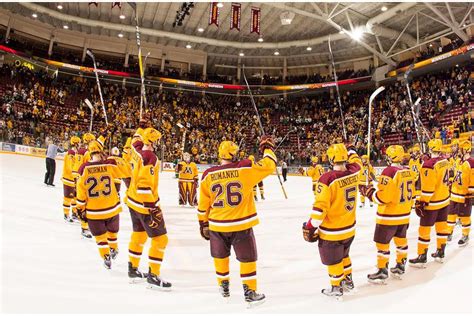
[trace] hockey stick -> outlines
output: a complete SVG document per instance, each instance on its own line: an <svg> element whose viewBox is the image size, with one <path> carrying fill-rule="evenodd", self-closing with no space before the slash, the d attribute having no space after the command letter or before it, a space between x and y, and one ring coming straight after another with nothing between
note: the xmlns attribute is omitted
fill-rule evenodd
<svg viewBox="0 0 474 316"><path fill-rule="evenodd" d="M89 132L92 132L93 117L94 113L94 108L89 100L86 98L84 101L89 108L91 112L90 124L89 128Z"/></svg>
<svg viewBox="0 0 474 316"><path fill-rule="evenodd" d="M339 89L338 82L337 74L336 72L334 59L332 51L331 44L330 35L328 38L328 44L331 61L333 70L335 84L336 88L338 104L339 106L342 123L344 140L347 141L347 135L343 110L342 111L342 106Z"/></svg>
<svg viewBox="0 0 474 316"><path fill-rule="evenodd" d="M294 132L298 129L295 127L295 129L288 131L288 132L280 142L275 149L275 153L278 149L283 143L290 133Z"/></svg>
<svg viewBox="0 0 474 316"><path fill-rule="evenodd" d="M412 99L410 86L408 78L410 74L414 67L414 64L411 64L407 70L404 75L406 87L410 104L411 108L412 118L413 116L413 121L418 141L421 145L422 147L422 151L425 152L424 144L422 143L418 124L414 108L414 104Z"/></svg>
<svg viewBox="0 0 474 316"><path fill-rule="evenodd" d="M242 73L249 92L251 99L252 104L256 113L262 136L266 134L265 133L260 117L256 104L254 100L253 95L247 80L245 73L245 66L243 63L242 68ZM275 171L284 195L285 199L288 199L287 194L280 176L280 174L278 170L278 168L276 165Z"/></svg>
<svg viewBox="0 0 474 316"><path fill-rule="evenodd" d="M418 122L419 126L421 126L421 130L428 139L429 140L431 140L431 136L430 136L428 131L427 130L424 126L423 123L419 117L419 108L418 106L421 100L420 96L415 102L414 105L415 111L415 115Z"/></svg>
<svg viewBox="0 0 474 316"><path fill-rule="evenodd" d="M109 125L106 111L105 107L102 93L101 89L100 82L97 70L95 58L94 54L89 50L87 50L86 53L92 60L93 61L93 65L96 78L97 86L100 98L102 108L104 113L106 124L107 125Z"/></svg>
<svg viewBox="0 0 474 316"><path fill-rule="evenodd" d="M385 90L385 86L380 86L379 88L374 91L371 95L369 99L369 108L368 127L368 131L367 150L367 154L369 163L370 165L370 154L371 134L371 128L372 108L372 104L377 95L381 93L381 92ZM369 185L369 174L367 174L367 185Z"/></svg>

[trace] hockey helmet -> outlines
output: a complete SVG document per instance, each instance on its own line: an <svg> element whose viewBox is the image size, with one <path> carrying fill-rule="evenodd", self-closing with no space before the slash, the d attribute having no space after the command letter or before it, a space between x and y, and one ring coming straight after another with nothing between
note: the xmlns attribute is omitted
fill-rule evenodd
<svg viewBox="0 0 474 316"><path fill-rule="evenodd" d="M433 139L428 142L428 147L431 152L441 152L442 150L442 144L443 146L441 139Z"/></svg>
<svg viewBox="0 0 474 316"><path fill-rule="evenodd" d="M239 149L238 145L231 141L224 141L219 145L218 152L219 158L223 160L233 160L234 158L237 154Z"/></svg>
<svg viewBox="0 0 474 316"><path fill-rule="evenodd" d="M146 128L143 133L143 140L144 144L149 145L156 143L161 137L161 133L155 129L153 128Z"/></svg>
<svg viewBox="0 0 474 316"><path fill-rule="evenodd" d="M120 152L118 148L117 147L113 147L111 151L111 154L114 156L120 156Z"/></svg>
<svg viewBox="0 0 474 316"><path fill-rule="evenodd" d="M88 150L92 156L92 154L102 153L103 147L98 141L94 140L92 140L88 145Z"/></svg>
<svg viewBox="0 0 474 316"><path fill-rule="evenodd" d="M312 156L311 159L311 163L316 164L319 162L319 158L316 156Z"/></svg>
<svg viewBox="0 0 474 316"><path fill-rule="evenodd" d="M81 141L79 137L75 136L72 136L70 140L70 144L73 146L77 146L80 142Z"/></svg>
<svg viewBox="0 0 474 316"><path fill-rule="evenodd" d="M387 148L386 152L386 156L390 159L391 162L401 162L405 154L405 152L402 146L398 145L391 145Z"/></svg>
<svg viewBox="0 0 474 316"><path fill-rule="evenodd" d="M87 144L92 141L96 139L94 135L90 133L85 133L82 138L84 143Z"/></svg>
<svg viewBox="0 0 474 316"><path fill-rule="evenodd" d="M463 154L465 154L470 153L472 149L472 145L470 141L467 139L460 141L459 146L459 147Z"/></svg>
<svg viewBox="0 0 474 316"><path fill-rule="evenodd" d="M344 144L342 143L338 143L330 146L327 151L327 155L330 162L332 164L344 162L348 160L348 152Z"/></svg>
<svg viewBox="0 0 474 316"><path fill-rule="evenodd" d="M188 152L184 152L186 153L183 153L183 158L185 162L190 162L191 158L191 156Z"/></svg>

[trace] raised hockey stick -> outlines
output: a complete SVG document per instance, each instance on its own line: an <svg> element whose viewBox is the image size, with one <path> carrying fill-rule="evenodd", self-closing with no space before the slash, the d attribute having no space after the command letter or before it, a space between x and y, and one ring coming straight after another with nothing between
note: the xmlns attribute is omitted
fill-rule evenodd
<svg viewBox="0 0 474 316"><path fill-rule="evenodd" d="M86 98L84 101L89 108L91 112L90 124L89 128L89 132L92 132L93 118L94 112L94 108L90 101Z"/></svg>
<svg viewBox="0 0 474 316"><path fill-rule="evenodd" d="M373 92L369 98L369 107L368 126L368 130L367 149L367 154L369 163L370 165L370 153L371 135L371 129L372 109L372 104L374 100L377 96L379 94L386 89L385 88L384 86L381 86ZM369 185L369 173L367 176L367 185Z"/></svg>
<svg viewBox="0 0 474 316"><path fill-rule="evenodd" d="M257 116L258 121L262 136L266 134L265 133L261 120L256 104L254 100L253 95L247 80L245 72L245 65L242 65L242 73L248 90L251 97L251 101ZM286 199L288 199L288 197L279 173L278 168L276 165L275 171L285 198Z"/></svg>
<svg viewBox="0 0 474 316"><path fill-rule="evenodd" d="M285 140L289 135L291 133L296 131L297 130L296 126L293 130L288 131L284 137L280 142L275 149L275 151L279 149L278 148L282 145Z"/></svg>
<svg viewBox="0 0 474 316"><path fill-rule="evenodd" d="M87 50L86 53L92 60L96 79L97 86L101 103L102 108L104 113L106 124L107 125L109 125L106 111L105 107L102 93L97 68L94 54L89 50Z"/></svg>
<svg viewBox="0 0 474 316"><path fill-rule="evenodd" d="M428 140L431 140L431 136L430 136L428 131L427 130L424 126L423 123L419 117L419 108L418 106L421 100L420 96L415 102L414 104L415 112L415 116L417 120L419 125L421 128L421 132L423 132L425 136L426 136Z"/></svg>
<svg viewBox="0 0 474 316"><path fill-rule="evenodd" d="M342 109L342 105L340 95L338 83L337 73L336 72L334 59L332 51L331 44L330 35L328 38L328 44L331 61L333 70L334 80L337 94L337 98L340 111L341 119L342 123L344 140L347 141L347 134L346 130L344 114Z"/></svg>
<svg viewBox="0 0 474 316"><path fill-rule="evenodd" d="M422 147L422 151L425 152L425 147L422 141L420 134L420 130L418 124L417 118L415 113L413 100L412 99L410 86L409 79L408 79L410 74L414 67L414 64L411 64L407 70L404 75L405 82L409 100L411 108L411 110L413 121L414 124L418 142L420 143Z"/></svg>

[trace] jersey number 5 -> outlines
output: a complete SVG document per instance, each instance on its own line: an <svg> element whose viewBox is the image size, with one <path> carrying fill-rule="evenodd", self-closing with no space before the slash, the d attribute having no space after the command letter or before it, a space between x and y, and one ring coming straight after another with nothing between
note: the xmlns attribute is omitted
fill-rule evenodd
<svg viewBox="0 0 474 316"><path fill-rule="evenodd" d="M230 182L224 185L219 183L214 184L211 188L211 191L216 195L215 200L213 204L213 208L223 208L226 202L230 207L234 207L238 205L242 202L242 192L241 194L242 184L239 182ZM224 197L220 196L224 195Z"/></svg>

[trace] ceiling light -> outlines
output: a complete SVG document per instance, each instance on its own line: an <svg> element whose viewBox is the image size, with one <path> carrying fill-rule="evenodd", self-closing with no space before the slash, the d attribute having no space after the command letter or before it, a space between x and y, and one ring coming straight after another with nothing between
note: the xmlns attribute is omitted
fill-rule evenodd
<svg viewBox="0 0 474 316"><path fill-rule="evenodd" d="M123 33L119 33L118 36L119 38L123 38L124 37Z"/></svg>
<svg viewBox="0 0 474 316"><path fill-rule="evenodd" d="M433 47L433 44L430 44L429 47Z"/></svg>
<svg viewBox="0 0 474 316"><path fill-rule="evenodd" d="M385 12L386 10L387 12L387 7L386 6L382 6L381 11Z"/></svg>
<svg viewBox="0 0 474 316"><path fill-rule="evenodd" d="M33 13L32 16L33 18L37 18L39 16L35 13Z"/></svg>
<svg viewBox="0 0 474 316"><path fill-rule="evenodd" d="M355 28L351 33L351 37L355 40L357 41L361 39L363 34L363 32L361 28Z"/></svg>
<svg viewBox="0 0 474 316"><path fill-rule="evenodd" d="M274 54L275 56L279 56L277 55L281 54L277 51L275 51Z"/></svg>
<svg viewBox="0 0 474 316"><path fill-rule="evenodd" d="M219 2L218 1L217 6L218 8L222 8L224 6L223 3Z"/></svg>
<svg viewBox="0 0 474 316"><path fill-rule="evenodd" d="M263 42L264 41L262 37L259 37L258 40L258 42Z"/></svg>
<svg viewBox="0 0 474 316"><path fill-rule="evenodd" d="M204 32L204 28L200 27L199 29L198 27L198 32Z"/></svg>
<svg viewBox="0 0 474 316"><path fill-rule="evenodd" d="M340 29L339 34L344 34L344 32L345 31L341 30Z"/></svg>
<svg viewBox="0 0 474 316"><path fill-rule="evenodd" d="M63 7L60 3L58 6L57 4L57 9L62 10L63 8Z"/></svg>
<svg viewBox="0 0 474 316"><path fill-rule="evenodd" d="M64 30L65 29L69 29L69 26L67 25L63 25Z"/></svg>
<svg viewBox="0 0 474 316"><path fill-rule="evenodd" d="M122 14L118 17L123 20L124 18L125 20L125 15Z"/></svg>
<svg viewBox="0 0 474 316"><path fill-rule="evenodd" d="M243 54L245 53L241 52L240 51L239 56L243 57L245 55Z"/></svg>
<svg viewBox="0 0 474 316"><path fill-rule="evenodd" d="M187 44L186 47L187 49L191 49L193 47L189 44Z"/></svg>
<svg viewBox="0 0 474 316"><path fill-rule="evenodd" d="M311 51L312 49L309 45L306 49L307 51Z"/></svg>

